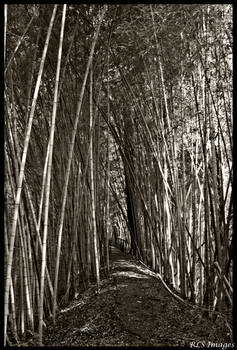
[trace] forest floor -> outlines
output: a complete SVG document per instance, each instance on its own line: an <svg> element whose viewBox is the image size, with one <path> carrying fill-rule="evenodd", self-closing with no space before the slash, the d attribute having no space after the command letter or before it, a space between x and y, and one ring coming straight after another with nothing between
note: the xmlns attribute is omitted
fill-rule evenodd
<svg viewBox="0 0 237 350"><path fill-rule="evenodd" d="M202 343L209 347L211 343L217 345L221 343L231 343L230 332L222 318L218 318L214 321L205 317L202 310L193 307L187 302L185 304L173 297L160 280L149 274L149 270L130 256L124 254L116 248L112 246L111 257L111 274L110 278L102 280L99 292L95 285L91 287L65 309L58 314L56 325L49 323L44 332L43 345L48 346L139 346L156 347L179 346L191 346L191 342Z"/></svg>

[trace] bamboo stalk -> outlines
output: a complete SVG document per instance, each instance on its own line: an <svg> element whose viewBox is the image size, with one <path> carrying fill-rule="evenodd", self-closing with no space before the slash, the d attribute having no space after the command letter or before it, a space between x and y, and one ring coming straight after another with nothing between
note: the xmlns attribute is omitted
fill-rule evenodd
<svg viewBox="0 0 237 350"><path fill-rule="evenodd" d="M7 6L9 5L5 4L4 5L4 62L5 64L6 50L6 42L7 26L7 16L8 8Z"/></svg>
<svg viewBox="0 0 237 350"><path fill-rule="evenodd" d="M64 29L66 14L66 4L64 4L63 8L61 26L60 38L59 42L58 57L56 74L55 83L54 97L53 106L51 128L50 132L49 153L49 157L47 169L47 176L46 185L44 219L44 227L42 247L42 262L41 271L40 294L40 299L39 312L40 310L39 319L39 343L42 347L43 329L43 316L44 294L44 281L45 277L46 257L48 226L49 200L51 176L53 148L54 142L55 125L57 109L58 105L58 93L59 83L61 64L62 48L63 42Z"/></svg>
<svg viewBox="0 0 237 350"><path fill-rule="evenodd" d="M67 192L69 180L71 166L74 146L79 118L81 110L82 102L84 95L85 88L88 75L94 51L98 36L101 23L103 19L106 9L106 7L104 7L102 14L101 14L97 28L93 38L90 53L88 60L86 69L82 86L78 104L77 109L76 116L73 129L72 136L70 143L70 147L68 161L67 165L66 176L63 189L63 195L61 211L60 217L60 221L58 235L57 253L56 260L55 276L54 289L53 316L55 321L56 305L57 292L58 282L58 276L60 259L61 243L63 226L67 195Z"/></svg>
<svg viewBox="0 0 237 350"><path fill-rule="evenodd" d="M54 20L56 13L57 5L55 5L53 13L48 30L47 36L38 74L34 95L32 102L31 110L30 114L25 138L24 143L23 153L21 162L19 178L18 178L16 198L15 200L14 215L11 228L10 239L9 252L7 264L7 272L5 284L4 305L4 346L6 346L7 323L8 313L9 292L10 286L10 280L12 265L15 239L17 224L19 209L19 205L21 197L22 185L24 176L24 172L26 161L27 154L31 132L34 114L40 86L41 79L43 71L45 59L47 53L48 45L51 33Z"/></svg>
<svg viewBox="0 0 237 350"><path fill-rule="evenodd" d="M98 237L97 239L98 232L97 234L96 215L95 191L94 172L93 147L93 134L91 131L90 144L90 169L91 191L91 198L92 220L91 218L92 225L92 229L93 243L95 262L95 269L96 275L97 287L99 290L100 280L99 261L98 242L97 244ZM91 60L90 73L90 99L89 103L90 107L90 130L92 129L93 121L93 106L92 102L93 86L93 69L92 62Z"/></svg>

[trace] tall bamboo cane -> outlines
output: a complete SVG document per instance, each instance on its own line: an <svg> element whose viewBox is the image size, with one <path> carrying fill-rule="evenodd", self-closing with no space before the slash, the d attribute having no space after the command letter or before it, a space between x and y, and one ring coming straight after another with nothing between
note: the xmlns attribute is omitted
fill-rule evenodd
<svg viewBox="0 0 237 350"><path fill-rule="evenodd" d="M41 278L40 289L39 322L39 340L41 346L42 344L43 328L43 315L44 293L45 267L46 267L46 256L48 228L48 218L49 206L50 186L51 176L52 162L53 148L55 127L55 123L58 103L58 93L59 81L61 65L62 47L63 43L64 29L66 14L66 4L64 4L63 8L60 37L58 53L57 69L56 74L54 95L52 119L49 148L49 157L47 171L47 176L45 200L44 223L44 227L42 247L42 257Z"/></svg>
<svg viewBox="0 0 237 350"><path fill-rule="evenodd" d="M8 312L9 294L11 275L13 256L16 231L19 211L19 203L20 203L22 187L27 154L30 138L34 114L40 86L45 60L49 43L49 41L57 9L57 5L55 5L49 26L42 56L38 75L31 108L24 144L23 152L20 169L20 172L17 185L17 190L14 209L14 215L11 228L9 249L9 253L7 261L7 271L5 284L4 303L4 345L6 345L7 322L8 316Z"/></svg>
<svg viewBox="0 0 237 350"><path fill-rule="evenodd" d="M77 127L81 110L82 103L86 84L87 79L92 59L100 28L106 9L106 5L103 10L96 30L93 39L89 56L82 86L79 100L76 115L70 145L69 155L66 173L66 177L63 190L63 197L61 210L58 237L57 251L56 262L55 274L54 289L53 312L53 318L55 323L56 306L57 298L57 293L58 277L60 258L61 246L62 234L64 219L65 210L66 204L67 194L69 179L71 166L73 155L74 145L77 131Z"/></svg>
<svg viewBox="0 0 237 350"><path fill-rule="evenodd" d="M7 4L4 4L4 61L5 63L6 49L6 39L7 23Z"/></svg>
<svg viewBox="0 0 237 350"><path fill-rule="evenodd" d="M94 250L95 264L96 278L97 284L97 288L99 288L100 281L99 264L99 260L97 242L97 232L96 217L95 190L94 176L93 147L93 132L91 132L90 135L90 168L91 190L91 198L92 218L92 222L93 244ZM90 130L92 129L93 119L93 102L92 98L93 88L93 68L92 63L91 61L90 80L90 100L89 105L90 103Z"/></svg>

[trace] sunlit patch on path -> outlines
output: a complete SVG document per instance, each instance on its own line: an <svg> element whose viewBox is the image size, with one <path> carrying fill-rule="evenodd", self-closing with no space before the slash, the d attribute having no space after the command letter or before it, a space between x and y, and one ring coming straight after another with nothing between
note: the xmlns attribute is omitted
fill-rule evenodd
<svg viewBox="0 0 237 350"><path fill-rule="evenodd" d="M215 324L210 320L203 317L202 312L185 305L171 295L160 281L151 275L150 271L129 256L124 254L116 248L111 247L111 273L109 278L102 281L99 291L93 286L61 312L58 316L56 325L50 324L47 328L43 345L56 346L152 346L160 347L171 346L189 346L190 342L202 342L225 343L229 342L228 331L223 324Z"/></svg>

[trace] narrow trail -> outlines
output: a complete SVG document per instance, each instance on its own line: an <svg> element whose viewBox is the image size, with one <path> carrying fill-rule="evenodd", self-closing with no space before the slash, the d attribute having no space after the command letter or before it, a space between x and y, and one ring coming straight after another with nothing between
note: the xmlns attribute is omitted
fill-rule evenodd
<svg viewBox="0 0 237 350"><path fill-rule="evenodd" d="M88 289L79 299L74 301L65 309L59 313L56 324L49 324L45 330L44 341L44 346L153 346L157 347L172 346L189 346L191 342L218 343L231 342L225 323L220 320L215 322L204 317L201 311L196 310L174 298L165 288L161 281L149 275L149 271L143 265L132 259L132 257L124 254L113 246L111 252L111 277L102 281L100 290L98 293L95 286Z"/></svg>

